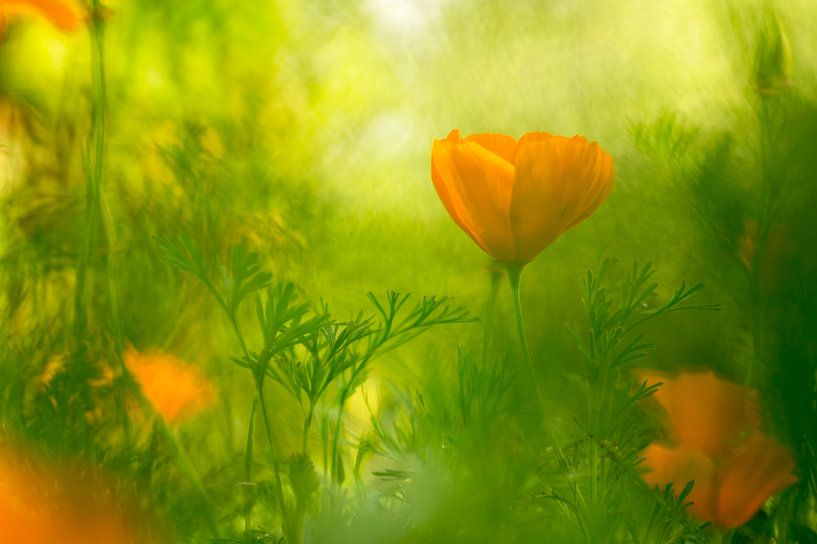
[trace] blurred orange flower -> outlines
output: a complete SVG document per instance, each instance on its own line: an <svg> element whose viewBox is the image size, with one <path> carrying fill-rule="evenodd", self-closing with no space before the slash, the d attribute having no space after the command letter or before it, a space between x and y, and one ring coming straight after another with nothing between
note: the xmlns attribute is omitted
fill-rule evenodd
<svg viewBox="0 0 817 544"><path fill-rule="evenodd" d="M172 355L160 353L150 353L140 354L133 347L129 347L124 354L125 364L140 386L145 397L151 404L165 419L169 423L177 423L194 415L211 404L214 397L213 389L209 381L191 366Z"/></svg>
<svg viewBox="0 0 817 544"><path fill-rule="evenodd" d="M533 259L563 233L589 217L608 196L612 187L614 175L613 159L599 145L580 136L569 138L541 132L526 133L517 142L513 137L501 134L475 134L462 139L458 130L453 130L447 138L435 141L432 150L432 179L437 192L452 219L485 251L499 261L524 263Z"/></svg>
<svg viewBox="0 0 817 544"><path fill-rule="evenodd" d="M88 482L93 471L86 467L80 472L82 476L77 483L54 466L46 465L19 451L13 451L6 446L0 446L0 533L3 542L38 544L128 544L134 543L134 536L112 506L99 499L97 493L106 494L97 482Z"/></svg>
<svg viewBox="0 0 817 544"><path fill-rule="evenodd" d="M29 14L36 14L44 18L60 30L66 32L72 31L78 28L80 24L80 19L72 3L65 0L0 0L0 36L2 36L7 18Z"/></svg>
<svg viewBox="0 0 817 544"><path fill-rule="evenodd" d="M664 382L654 395L666 414L666 426L671 445L652 443L643 453L647 470L643 477L648 484L661 486L674 482L677 493L690 481L695 481L694 487L688 498L693 502L689 512L699 518L727 528L737 527L750 520L771 495L796 482L793 472L794 462L788 450L781 444L761 432L756 391L720 379L711 372L681 374L675 378L656 374L641 377L648 385Z"/></svg>

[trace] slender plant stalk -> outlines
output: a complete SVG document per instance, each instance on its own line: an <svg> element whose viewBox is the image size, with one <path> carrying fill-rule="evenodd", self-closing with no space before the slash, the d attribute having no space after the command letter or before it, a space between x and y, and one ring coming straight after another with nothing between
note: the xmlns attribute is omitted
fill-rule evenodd
<svg viewBox="0 0 817 544"><path fill-rule="evenodd" d="M360 363L352 372L350 377L348 383L341 388L338 405L338 413L334 430L332 442L331 457L331 469L330 473L334 482L339 484L340 456L340 435L346 402L351 395L352 384L356 383L361 373L366 367L367 362L371 359L369 358ZM373 351L370 356L374 353Z"/></svg>
<svg viewBox="0 0 817 544"><path fill-rule="evenodd" d="M599 376L598 381L593 380L592 385L599 384L590 402L588 427L590 435L590 447L588 464L590 469L589 484L590 491L589 495L590 513L600 513L606 506L600 498L606 489L606 471L605 456L600 453L600 443L602 432L602 421L607 408L607 400L611 393L612 384L610 378L610 365L607 357L602 357L599 366ZM599 524L591 520L591 542L600 537L598 533L600 529Z"/></svg>
<svg viewBox="0 0 817 544"><path fill-rule="evenodd" d="M590 439L589 466L590 467L589 486L589 508L587 513L590 517L587 524L588 538L587 543L597 542L598 532L597 514L604 505L599 505L599 474L599 448L597 432L593 431L593 435Z"/></svg>
<svg viewBox="0 0 817 544"><path fill-rule="evenodd" d="M293 537L300 539L300 535L290 535L291 525L283 491L283 484L280 473L280 464L273 438L271 425L265 400L264 387L266 372L266 366L253 370L253 377L256 390L257 403L260 407L267 441L269 454L272 461L275 478L275 488L276 498L280 505L282 517L282 532L287 535L289 541L294 542ZM214 296L219 305L224 311L238 339L245 357L250 358L250 353L235 312L228 306L210 281L203 277L201 279ZM249 442L245 451L245 463L251 465L254 453Z"/></svg>
<svg viewBox="0 0 817 544"><path fill-rule="evenodd" d="M308 448L308 442L311 425L314 415L315 404L311 401L309 401L309 406L304 422L302 442L302 447L303 453L307 454Z"/></svg>
<svg viewBox="0 0 817 544"><path fill-rule="evenodd" d="M538 402L543 415L547 414L544 401L533 364L529 349L524 323L521 305L520 288L520 277L525 263L507 263L507 270L510 287L513 299L518 330L525 361L535 388Z"/></svg>
<svg viewBox="0 0 817 544"><path fill-rule="evenodd" d="M115 359L117 363L119 376L118 382L120 385L116 387L114 392L117 409L121 417L123 432L126 446L131 443L131 436L130 421L125 408L125 400L127 392L126 383L124 379L128 374L123 355L124 351L124 335L121 320L118 285L117 285L114 261L115 233L112 215L106 203L104 198L100 197L104 232L108 247L106 258L106 273L109 302L113 325L114 337Z"/></svg>
<svg viewBox="0 0 817 544"><path fill-rule="evenodd" d="M344 387L340 394L338 405L338 413L333 434L330 472L333 482L339 483L340 451L340 432L343 422L343 417L345 408L345 404L348 394L348 388Z"/></svg>
<svg viewBox="0 0 817 544"><path fill-rule="evenodd" d="M244 468L244 480L247 486L254 486L253 479L253 465L252 461L254 448L255 426L255 419L258 403L258 399L253 399L253 403L250 414L245 451ZM249 541L252 525L252 515L253 503L251 502L246 506L244 524L245 522L245 535Z"/></svg>
<svg viewBox="0 0 817 544"><path fill-rule="evenodd" d="M135 399L141 410L149 419L155 423L155 427L171 446L176 456L178 465L182 472L192 484L203 500L209 501L209 496L197 471L185 448L173 430L145 396L127 368L122 364L122 399L126 394ZM208 515L208 523L213 531L217 530L213 521Z"/></svg>
<svg viewBox="0 0 817 544"><path fill-rule="evenodd" d="M194 486L201 497L206 500L210 500L201 479L189 456L176 435L161 415L155 409L151 403L144 396L139 388L132 380L127 380L134 385L130 391L142 411L148 418L154 422L160 433L170 444L173 448L180 468L185 475Z"/></svg>
<svg viewBox="0 0 817 544"><path fill-rule="evenodd" d="M280 464L273 438L271 424L265 400L264 387L266 372L266 366L253 370L253 377L256 388L257 402L260 407L267 441L269 454L272 461L275 478L275 487L276 497L280 505L282 517L282 532L288 535L288 540L293 541L289 532L291 523L283 491L283 485L280 473ZM227 315L241 345L245 355L249 360L250 354L236 315L223 303L214 288L209 282L205 282L216 296ZM245 454L245 462L251 464L253 453L250 449Z"/></svg>
<svg viewBox="0 0 817 544"><path fill-rule="evenodd" d="M186 450L161 416L157 414L138 388L126 385L135 383L130 376L123 359L124 339L121 323L118 292L113 271L112 255L114 251L115 235L112 216L103 199L102 188L105 160L107 113L107 90L105 66L105 50L104 23L99 0L91 0L91 63L93 96L91 128L88 141L86 167L86 227L77 275L75 294L75 321L74 325L75 339L79 349L83 350L86 327L85 302L85 293L94 232L101 217L104 238L107 244L106 271L107 287L114 332L115 348L122 387L117 388L116 399L117 409L121 415L125 440L130 441L130 426L123 400L129 390L137 398L144 412L152 416L162 434L174 449L180 467L202 497L208 497L201 480Z"/></svg>
<svg viewBox="0 0 817 544"><path fill-rule="evenodd" d="M482 351L481 358L483 368L487 363L493 329L493 323L496 301L500 284L501 277L501 273L497 268L493 268L489 271L491 283L489 297L486 303L483 325Z"/></svg>
<svg viewBox="0 0 817 544"><path fill-rule="evenodd" d="M81 353L84 349L84 339L86 326L85 297L89 265L94 235L99 217L101 187L104 163L107 93L104 60L104 26L100 11L100 0L91 0L91 71L92 89L91 126L86 149L86 222L77 270L74 297L74 335L77 348Z"/></svg>
<svg viewBox="0 0 817 544"><path fill-rule="evenodd" d="M264 378L265 372L258 372L255 377L256 388L258 397L258 402L260 406L269 450L269 454L272 461L275 477L275 489L278 502L279 500L282 517L282 531L286 535L289 542L295 542L300 539L300 535L296 534L290 534L292 529L283 491L283 485L280 473L280 463L276 451L272 435L272 429L266 405L264 391Z"/></svg>
<svg viewBox="0 0 817 544"><path fill-rule="evenodd" d="M118 364L119 380L114 394L117 411L120 416L125 442L129 445L131 438L130 423L125 406L126 387L124 377L127 373L122 355L124 350L124 337L121 322L118 292L115 279L113 258L115 242L115 232L110 209L106 205L102 189L105 161L107 116L107 90L105 66L105 46L104 23L100 13L100 0L91 0L91 79L92 85L91 126L87 142L85 162L86 178L86 223L76 277L75 294L74 335L78 354L84 353L86 326L86 295L89 263L93 245L94 233L101 219L104 241L107 246L105 254L107 288L115 343L115 358Z"/></svg>
<svg viewBox="0 0 817 544"><path fill-rule="evenodd" d="M104 24L99 0L91 0L91 69L92 91L91 127L86 150L86 223L76 280L75 295L74 336L79 354L84 353L86 328L85 297L89 265L95 230L103 212L102 222L103 232L108 247L106 265L107 286L114 331L116 356L119 366L121 388L117 388L116 403L123 422L123 430L126 441L130 441L130 428L124 400L128 390L138 401L144 413L152 416L162 434L174 449L181 470L188 477L202 497L207 498L207 493L185 449L169 426L144 397L127 370L122 356L124 344L119 308L118 293L113 274L111 256L114 239L113 220L102 198L102 182L105 164L107 91L105 67Z"/></svg>

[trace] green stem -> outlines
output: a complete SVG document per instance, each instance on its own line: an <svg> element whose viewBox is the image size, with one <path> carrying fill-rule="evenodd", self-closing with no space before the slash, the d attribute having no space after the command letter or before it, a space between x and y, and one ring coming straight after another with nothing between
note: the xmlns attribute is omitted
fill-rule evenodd
<svg viewBox="0 0 817 544"><path fill-rule="evenodd" d="M225 313L238 339L245 356L249 357L249 351L240 326L235 310L230 308L220 294L216 288L205 275L198 276L211 293L218 304Z"/></svg>
<svg viewBox="0 0 817 544"><path fill-rule="evenodd" d="M310 400L308 411L305 418L304 422L302 442L302 449L304 454L306 454L308 449L308 442L311 425L313 419L315 404Z"/></svg>
<svg viewBox="0 0 817 544"><path fill-rule="evenodd" d="M275 489L276 497L280 505L282 517L282 532L290 537L294 536L287 533L291 528L290 519L283 491L283 484L280 473L280 463L272 436L272 428L265 400L264 383L267 370L265 364L253 370L253 377L256 388L257 399L261 410L270 458L272 462L275 479ZM223 301L214 287L205 279L205 283L211 291L225 312L236 334L246 358L251 359L250 353L243 335L236 315ZM252 452L249 452L249 459L245 462L252 463Z"/></svg>
<svg viewBox="0 0 817 544"><path fill-rule="evenodd" d="M100 193L104 162L106 115L106 85L104 63L104 30L102 17L99 13L100 7L100 0L91 0L91 67L92 89L91 127L88 139L86 153L86 222L77 270L74 298L74 334L78 351L83 352L86 323L85 304L85 296L91 251L95 229L97 225L100 205Z"/></svg>
<svg viewBox="0 0 817 544"><path fill-rule="evenodd" d="M104 198L100 197L104 233L107 241L106 269L107 287L114 334L115 353L119 376L118 385L114 393L116 405L121 418L126 446L131 443L131 434L130 423L125 406L125 399L127 395L124 379L128 374L123 355L124 351L124 334L122 325L114 259L114 249L116 242L113 218Z"/></svg>
<svg viewBox="0 0 817 544"><path fill-rule="evenodd" d="M371 360L371 356L361 361L352 371L348 381L340 389L338 408L338 413L333 435L331 452L330 471L333 481L337 484L341 483L342 479L340 471L342 467L340 463L340 436L346 402L352 393L353 384L357 383L361 373L365 370L367 362Z"/></svg>
<svg viewBox="0 0 817 544"><path fill-rule="evenodd" d="M520 288L520 281L522 270L526 263L514 262L516 263L507 263L506 267L508 275L510 287L513 299L520 340L522 347L527 367L534 385L539 405L543 415L546 415L546 408L530 353L525 329L521 305Z"/></svg>
<svg viewBox="0 0 817 544"><path fill-rule="evenodd" d="M176 456L178 464L181 470L193 485L200 496L205 502L209 502L209 497L200 477L184 447L179 440L175 433L170 427L162 416L156 410L143 394L139 386L128 375L126 383L131 384L130 392L137 402L143 414L147 415L155 424L161 434L168 442L172 447Z"/></svg>
<svg viewBox="0 0 817 544"><path fill-rule="evenodd" d="M203 499L209 500L209 496L197 471L185 448L181 443L176 434L168 425L161 415L156 415L156 417L163 435L170 442L174 449L180 466L188 478L194 485L197 491Z"/></svg>
<svg viewBox="0 0 817 544"><path fill-rule="evenodd" d="M759 265L761 267L761 261L759 257L755 257L753 264L751 280L751 329L753 352L753 356L749 358L746 369L744 384L748 387L752 387L756 379L754 372L755 365L759 365L764 357L764 314L762 290L760 283ZM759 248L756 253L760 251Z"/></svg>
<svg viewBox="0 0 817 544"><path fill-rule="evenodd" d="M272 435L271 425L266 405L264 393L264 373L260 372L255 375L255 380L259 404L261 409L263 424L264 422L265 433L269 449L269 454L272 461L275 478L275 485L276 497L280 505L283 520L282 525L283 533L290 537L289 531L290 527L290 520L283 492L283 485L280 473L280 463L278 459Z"/></svg>
<svg viewBox="0 0 817 544"><path fill-rule="evenodd" d="M600 498L606 489L606 473L605 456L600 454L600 446L603 435L602 430L606 427L603 418L607 411L607 400L612 393L612 387L607 385L610 381L610 367L606 356L600 363L600 377L598 381L591 379L591 391L594 391L593 397L590 401L588 429L590 434L590 453L589 457L590 475L590 502L592 511L598 512L606 506ZM594 522L593 527L594 535L599 528Z"/></svg>
<svg viewBox="0 0 817 544"><path fill-rule="evenodd" d="M130 423L125 406L127 391L125 380L127 373L122 355L124 350L124 336L122 328L117 286L115 280L113 256L115 243L115 233L112 216L103 196L102 188L105 160L107 116L107 90L105 70L104 21L100 14L100 0L91 0L91 77L92 87L91 126L86 147L86 223L77 272L75 290L74 334L78 352L83 353L86 328L85 297L90 259L95 231L101 218L102 232L106 246L105 259L105 270L119 377L114 395L116 405L121 421L126 444L131 440Z"/></svg>
<svg viewBox="0 0 817 544"><path fill-rule="evenodd" d="M77 269L74 298L74 336L78 352L84 352L85 323L85 293L94 227L97 215L97 199L96 195L97 189L95 182L89 176L86 192L86 225L81 248L80 259Z"/></svg>
<svg viewBox="0 0 817 544"><path fill-rule="evenodd" d="M348 389L343 389L340 395L336 423L333 434L330 473L333 481L337 484L341 483L340 468L340 433L343 422L344 409L348 394Z"/></svg>
<svg viewBox="0 0 817 544"><path fill-rule="evenodd" d="M253 460L255 429L255 418L258 400L254 398L251 410L246 441L244 465L244 481L247 486L255 486L252 481L253 475ZM248 540L251 533L252 523L252 513L254 500L250 500L245 508L245 534Z"/></svg>
<svg viewBox="0 0 817 544"><path fill-rule="evenodd" d="M493 321L497 296L500 284L501 273L497 268L493 268L489 271L491 282L489 298L486 303L483 325L482 352L481 359L483 368L487 365L488 356L491 340L491 334L493 330Z"/></svg>

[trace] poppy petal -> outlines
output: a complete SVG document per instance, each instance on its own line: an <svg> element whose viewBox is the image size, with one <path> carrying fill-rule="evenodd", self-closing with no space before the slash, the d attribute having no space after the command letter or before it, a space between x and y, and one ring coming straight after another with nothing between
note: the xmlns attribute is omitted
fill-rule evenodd
<svg viewBox="0 0 817 544"><path fill-rule="evenodd" d="M515 250L513 237L508 216L514 172L512 164L474 141L460 139L456 130L445 139L435 141L432 150L432 180L439 196L454 221L485 251L500 261L515 261Z"/></svg>
<svg viewBox="0 0 817 544"><path fill-rule="evenodd" d="M517 144L514 157L516 170L510 213L513 232L519 260L526 261L532 259L565 231L588 217L600 205L610 192L613 179L613 161L596 143L591 143L582 137L565 138L544 133L533 133L524 135Z"/></svg>
<svg viewBox="0 0 817 544"><path fill-rule="evenodd" d="M514 150L514 157L513 162L516 163L516 157L519 150L524 147L531 142L546 141L557 137L547 132L526 132L518 141Z"/></svg>
<svg viewBox="0 0 817 544"><path fill-rule="evenodd" d="M713 458L728 456L743 436L759 429L759 415L757 410L756 391L721 379L711 372L682 373L676 377L663 376L657 373L647 377L648 384L664 382L653 396L666 411L674 439L686 447L698 449Z"/></svg>
<svg viewBox="0 0 817 544"><path fill-rule="evenodd" d="M689 509L691 513L701 520L714 520L716 515L716 490L715 483L716 467L713 461L701 452L690 449L679 449L666 447L658 444L652 444L643 451L644 465L648 470L642 477L651 486L663 486L672 482L676 495L680 493L689 481L694 481L694 487L685 500L693 502Z"/></svg>
<svg viewBox="0 0 817 544"><path fill-rule="evenodd" d="M481 248L485 248L484 241L476 235L474 230L471 226L471 220L470 216L459 198L452 194L447 183L438 170L434 159L437 142L435 141L432 151L432 162L431 160L432 179L435 189L439 197L450 216L458 226L472 238ZM458 131L454 130L448 137L450 139L454 135L459 138Z"/></svg>
<svg viewBox="0 0 817 544"><path fill-rule="evenodd" d="M61 0L0 0L0 13L12 13L26 11L34 11L45 18L57 28L63 31L72 31L78 28L80 23L78 15L74 7L68 2Z"/></svg>
<svg viewBox="0 0 817 544"><path fill-rule="evenodd" d="M794 462L788 450L774 439L763 435L755 435L744 446L729 459L723 470L719 497L717 522L724 527L737 527L752 518L770 496L796 482L796 478L792 474L794 467Z"/></svg>
<svg viewBox="0 0 817 544"><path fill-rule="evenodd" d="M516 145L516 140L510 136L498 133L482 133L480 134L472 134L465 138L466 141L472 141L477 143L489 151L501 157L512 164Z"/></svg>
<svg viewBox="0 0 817 544"><path fill-rule="evenodd" d="M583 210L577 216L564 230L565 231L577 225L592 215L611 193L614 176L614 164L612 159L595 141L591 146L591 157L587 160L589 177L592 181L592 186L583 193L584 198L578 206L578 210Z"/></svg>

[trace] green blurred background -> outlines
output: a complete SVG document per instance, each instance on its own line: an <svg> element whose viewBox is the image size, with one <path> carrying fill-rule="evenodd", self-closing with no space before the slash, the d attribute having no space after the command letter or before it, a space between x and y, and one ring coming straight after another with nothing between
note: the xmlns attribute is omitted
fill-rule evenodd
<svg viewBox="0 0 817 544"><path fill-rule="evenodd" d="M257 252L276 281L294 281L311 303L327 302L336 317L372 311L365 294L387 290L449 296L479 317L489 294L491 261L450 221L430 182L430 145L454 128L474 132L581 134L600 143L615 159L616 179L612 195L592 218L564 235L527 268L522 287L529 335L539 379L558 431L569 437L586 400L573 378L581 357L567 326L584 327L581 278L609 257L627 270L633 261L654 263L659 285L656 306L682 282L707 284L698 302L721 304L720 312L676 314L646 329L657 346L640 365L663 369L706 367L761 389L770 423L812 472L817 432L813 399L817 313L817 179L817 7L812 0L518 1L422 0L114 1L98 12L104 15L107 116L100 224L86 224L87 140L94 108L89 28L65 36L35 16L11 22L0 42L0 291L5 432L23 434L47 450L74 450L103 459L116 472L127 452L110 452L89 434L59 432L32 383L53 356L70 352L76 279L85 229L93 230L85 304L91 358L112 358L117 328L136 349L162 349L201 366L219 387L218 405L179 432L218 505L232 504L253 393L250 379L229 361L240 347L204 286L167 266L154 237L191 236L211 258L227 262L230 248L240 243ZM365 492L348 485L346 508L317 507L308 518L307 542L573 542L569 525L534 499L521 517L492 485L517 501L530 500L549 440L533 421L533 390L528 379L514 379L510 387L512 425L494 437L522 456L490 458L476 475L495 472L496 483L483 484L450 468L476 464L473 450L449 457L430 443L392 463L376 456L363 471ZM439 328L376 361L366 388L373 412L387 418L422 410L412 399L419 393L430 405L453 400L459 353L478 359L483 331L478 323ZM122 470L179 541L204 542L232 531L231 506L185 508L193 491L179 486L176 468L162 466L152 478ZM268 396L284 452L297 449L302 415L296 402L274 387ZM504 284L499 293L492 360L519 360L510 295ZM401 509L372 498L384 484L370 473L387 468L417 471ZM360 425L346 434L351 445L370 432L369 409L358 400L352 410ZM216 519L217 531L206 527L198 516ZM111 291L118 300L118 319L111 314ZM429 429L445 427L430 417ZM474 507L473 495L489 502Z"/></svg>

